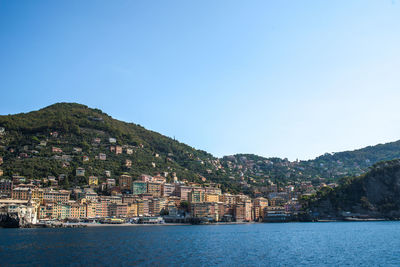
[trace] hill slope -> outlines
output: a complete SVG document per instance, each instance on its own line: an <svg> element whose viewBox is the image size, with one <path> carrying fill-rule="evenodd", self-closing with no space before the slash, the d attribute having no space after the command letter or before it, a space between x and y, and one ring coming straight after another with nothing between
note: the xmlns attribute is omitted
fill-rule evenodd
<svg viewBox="0 0 400 267"><path fill-rule="evenodd" d="M341 152L330 154L328 153L312 160L291 162L286 159L274 158L266 158L251 154L239 154L231 156L226 156L221 159L221 163L227 171L238 176L235 178L245 177L250 181L258 181L262 184L267 180L277 183L282 182L311 180L317 183L321 181L326 182L332 182L336 181L340 178L348 176L357 176L366 172L374 164L378 162L396 159L400 158L400 141L372 146L357 150Z"/></svg>
<svg viewBox="0 0 400 267"><path fill-rule="evenodd" d="M359 216L394 218L400 218L400 160L393 160L374 165L369 172L359 177L353 178L345 178L342 183L338 188L332 189L326 187L317 193L317 195L308 200L308 209L320 217L336 217L345 216L350 213Z"/></svg>
<svg viewBox="0 0 400 267"><path fill-rule="evenodd" d="M83 167L86 171L86 176L93 175L103 177L106 170L110 171L115 176L126 173L136 176L144 173L153 174L157 172L168 172L168 178L172 179L172 173L176 173L179 178L200 182L203 175L209 175L210 170L217 170L218 160L208 153L198 150L155 132L147 130L141 126L116 120L99 110L75 103L58 103L37 111L16 115L0 116L0 126L5 128L5 134L1 136L1 144L0 156L4 156L4 163L2 167L6 176L21 175L31 178L36 178L66 174L70 182L77 184L85 182L83 178L74 177L76 168ZM123 147L123 153L118 154L110 150L117 145ZM100 154L106 154L106 160L100 160ZM110 142L109 138L116 138L116 144ZM127 160L132 161L132 166L128 167Z"/></svg>
<svg viewBox="0 0 400 267"><path fill-rule="evenodd" d="M283 184L304 181L312 181L316 183L334 181L342 177L362 174L376 162L400 158L400 141L357 150L323 155L313 160L291 162L286 159L274 158L266 158L250 154L239 154L219 159L204 151L198 150L170 138L144 128L139 125L116 120L99 110L75 103L58 103L37 111L12 115L0 116L0 127L5 128L5 133L0 133L0 155L4 162L1 167L5 176L20 175L35 179L63 174L68 178L64 182L65 187L86 183L88 176L95 175L105 180L105 172L110 171L112 178L126 173L136 177L143 173L150 174L167 172L167 178L172 181L174 172L179 178L194 182L216 182L222 184L223 190L228 189L233 192L253 193L258 192L268 192L268 186L272 183ZM86 172L84 177L76 177L75 172L78 167L84 168ZM122 153L114 151L118 145L122 148Z"/></svg>

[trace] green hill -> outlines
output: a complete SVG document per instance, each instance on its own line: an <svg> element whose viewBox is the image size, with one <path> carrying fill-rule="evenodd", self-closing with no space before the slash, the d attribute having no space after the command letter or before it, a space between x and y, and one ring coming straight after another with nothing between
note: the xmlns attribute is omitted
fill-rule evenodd
<svg viewBox="0 0 400 267"><path fill-rule="evenodd" d="M374 164L383 161L391 160L400 158L400 141L372 146L357 150L341 152L331 154L327 153L312 160L291 162L286 159L274 158L266 158L251 154L239 154L231 156L226 156L221 159L221 163L229 173L236 174L238 179L241 176L247 177L247 180L262 184L267 180L277 183L282 182L311 180L317 184L322 181L325 182L334 182L343 177L350 176L357 176L366 172Z"/></svg>
<svg viewBox="0 0 400 267"><path fill-rule="evenodd" d="M168 172L168 178L172 179L173 172L181 179L197 182L202 182L201 177L209 174L209 169L215 171L218 160L208 153L198 150L155 132L147 130L139 125L119 121L112 118L98 109L91 109L83 105L72 103L58 103L37 111L16 115L0 116L0 127L5 127L5 134L1 136L1 144L0 154L4 159L3 169L6 176L21 175L30 178L38 178L66 174L69 179L69 183L75 184L86 183L85 178L76 178L75 173L76 168L81 167L85 168L87 177L92 174L103 178L106 170L111 171L113 177L125 173L138 177L141 173L153 174L159 172ZM123 153L118 155L110 150L110 146L123 146ZM106 155L106 160L97 159L101 153ZM132 167L126 167L126 160L132 161ZM116 144L109 143L109 138L116 138ZM53 147L61 149L62 153L53 152ZM127 154L127 149L131 150L133 154ZM96 137L100 139L100 143L95 142ZM89 157L88 161L83 160L84 156ZM218 178L217 173L213 177Z"/></svg>
<svg viewBox="0 0 400 267"><path fill-rule="evenodd" d="M379 163L373 166L369 172L361 176L353 178L343 178L340 186L333 189L327 187L323 188L314 196L304 199L308 210L315 215L323 218L330 217L362 216L392 218L400 219L400 160L395 160Z"/></svg>
<svg viewBox="0 0 400 267"><path fill-rule="evenodd" d="M316 183L335 181L342 177L362 174L378 161L400 158L400 141L357 150L323 155L313 160L291 162L286 159L274 158L266 158L250 154L239 154L219 159L208 153L194 148L136 124L123 122L112 118L98 109L91 109L84 105L73 103L58 103L37 111L12 115L0 116L0 126L6 130L0 134L0 154L4 162L0 167L4 172L4 176L19 175L34 179L65 174L64 187L87 183L88 176L94 175L105 181L105 172L110 171L113 178L125 173L137 177L141 174L168 173L167 178L172 181L174 174L180 179L199 183L210 182L220 183L223 190L252 194L259 191L266 192L270 182L281 184L305 181L312 181ZM86 169L85 177L76 177L75 172L78 167ZM123 153L119 154L110 150L116 146L122 147ZM115 144L110 142L110 138L115 138Z"/></svg>

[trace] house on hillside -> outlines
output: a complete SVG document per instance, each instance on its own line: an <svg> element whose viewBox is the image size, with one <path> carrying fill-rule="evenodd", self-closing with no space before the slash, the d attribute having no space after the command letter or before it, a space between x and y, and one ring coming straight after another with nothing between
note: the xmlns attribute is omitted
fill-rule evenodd
<svg viewBox="0 0 400 267"><path fill-rule="evenodd" d="M80 176L81 177L85 176L85 169L80 167L76 169L76 176Z"/></svg>
<svg viewBox="0 0 400 267"><path fill-rule="evenodd" d="M61 148L56 147L52 147L52 152L55 153L62 153L63 152Z"/></svg>

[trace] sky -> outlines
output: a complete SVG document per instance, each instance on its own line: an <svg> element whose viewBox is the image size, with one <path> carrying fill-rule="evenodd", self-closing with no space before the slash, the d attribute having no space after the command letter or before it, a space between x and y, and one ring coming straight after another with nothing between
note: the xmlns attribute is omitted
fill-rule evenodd
<svg viewBox="0 0 400 267"><path fill-rule="evenodd" d="M77 0L61 1L0 0L0 114L5 115L37 110L57 102L75 102L100 109L117 119L136 123L219 157L239 153L252 153L268 157L276 156L293 160L314 158L324 153L350 150L400 139L400 0L346 0L316 1L280 0L244 1L228 0L176 1L172 0L128 1Z"/></svg>

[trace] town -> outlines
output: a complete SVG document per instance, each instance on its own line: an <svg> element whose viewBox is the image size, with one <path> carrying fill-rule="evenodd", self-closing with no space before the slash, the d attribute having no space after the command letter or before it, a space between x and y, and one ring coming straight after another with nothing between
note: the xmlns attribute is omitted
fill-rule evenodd
<svg viewBox="0 0 400 267"><path fill-rule="evenodd" d="M177 177L176 173L162 172L156 172L151 175L143 174L135 177L127 173L114 177L110 170L105 170L103 177L88 175L86 169L82 167L77 167L74 172L75 179L83 179L84 185L67 188L60 185L65 183L66 175L50 176L44 178L32 179L17 175L13 175L8 178L3 176L3 172L0 168L0 204L0 216L15 216L20 227L30 227L36 225L48 225L63 223L121 224L125 223L140 224L185 223L197 224L201 223L282 222L293 220L301 209L301 204L299 200L303 195L311 195L324 186L335 187L336 184L321 184L317 186L308 181L290 183L278 186L269 179L264 189L251 197L244 194L233 194L228 191L223 192L221 185L204 179L202 184L191 182L184 178ZM124 154L128 156L135 152L131 146L116 145L116 138L109 137L102 152L96 154L95 161L105 161L112 155L119 155ZM81 148L75 146L72 150L75 155L68 155L58 146L49 147L54 159L64 165L68 165L69 161L72 157L82 157L82 162L89 162L89 156L83 154ZM132 168L132 160L125 158L122 163L127 168ZM47 140L39 143L36 147L39 149L47 145ZM93 138L93 144L101 144L101 138ZM21 159L27 158L28 154L24 152L18 155ZM56 131L49 134L53 139L59 137ZM5 161L0 156L0 166Z"/></svg>
<svg viewBox="0 0 400 267"><path fill-rule="evenodd" d="M266 198L260 196L252 199L246 195L240 194L235 195L221 192L218 184L210 184L203 186L185 181L179 181L176 176L173 183L167 183L166 178L159 174L152 176L144 174L134 180L130 175L122 175L116 179L107 177L106 182L99 184L99 177L89 176L87 186L75 188L71 190L62 190L58 188L57 181L63 177L49 177L43 180L37 180L29 181L23 177L15 176L10 180L4 179L0 180L0 209L10 214L17 213L22 220L21 226L49 222L76 222L127 223L199 223L222 222L263 222L286 221L298 213L301 207L298 200L299 196L305 192L312 193L314 189L310 183L302 183L300 187L289 185L279 189L275 184L270 186L271 191ZM84 175L84 169L80 168L76 170L76 175ZM48 187L43 187L48 183L52 185Z"/></svg>

